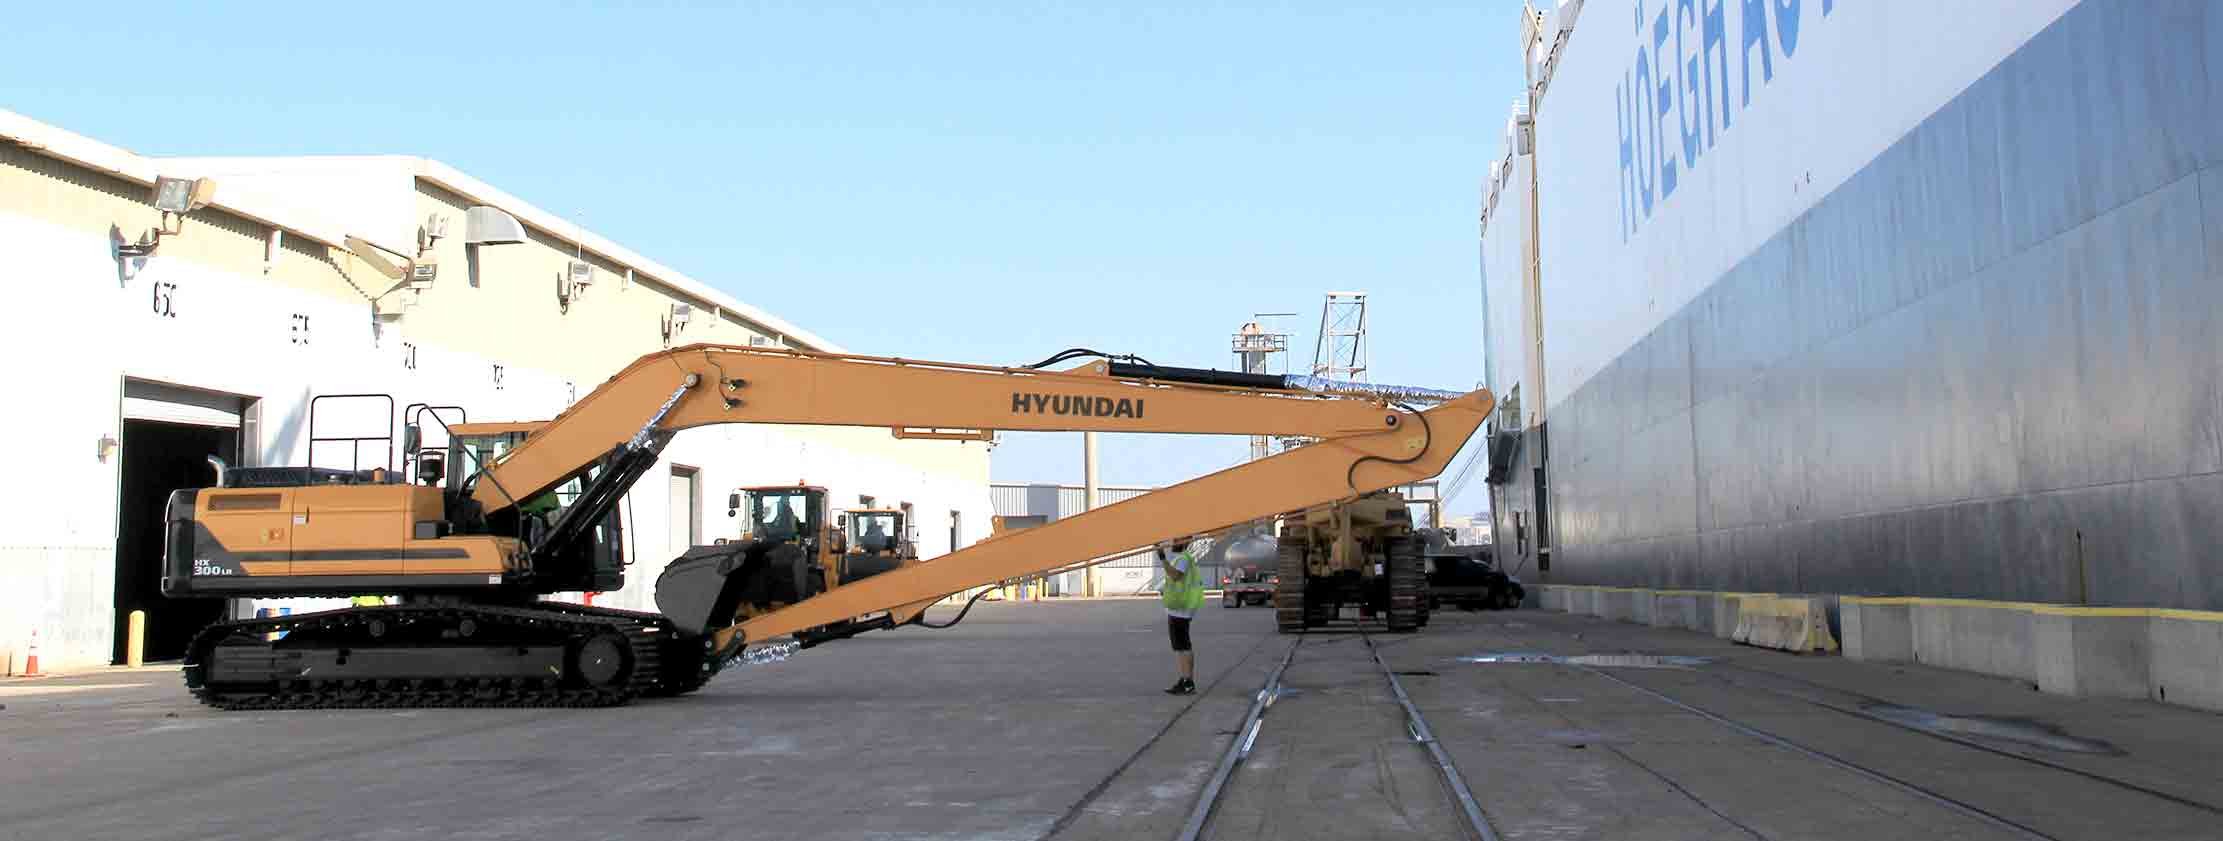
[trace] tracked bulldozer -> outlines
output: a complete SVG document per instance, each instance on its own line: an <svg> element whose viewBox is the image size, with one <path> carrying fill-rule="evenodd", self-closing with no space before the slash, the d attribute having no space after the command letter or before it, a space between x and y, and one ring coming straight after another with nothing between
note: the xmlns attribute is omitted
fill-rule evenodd
<svg viewBox="0 0 2223 841"><path fill-rule="evenodd" d="M1278 575L1274 598L1279 632L1294 633L1350 619L1381 622L1391 633L1413 632L1427 624L1431 612L1422 536L1415 532L1406 499L1394 491L1377 491L1354 499L1318 506L1280 518L1278 546ZM1348 607L1356 616L1344 616Z"/></svg>

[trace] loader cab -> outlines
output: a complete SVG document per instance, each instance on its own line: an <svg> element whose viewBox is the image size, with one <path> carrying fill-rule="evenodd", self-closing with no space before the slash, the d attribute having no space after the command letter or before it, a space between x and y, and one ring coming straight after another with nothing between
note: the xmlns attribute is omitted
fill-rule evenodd
<svg viewBox="0 0 2223 841"><path fill-rule="evenodd" d="M777 486L742 488L729 496L729 516L741 516L742 542L759 541L770 543L796 542L814 559L829 542L827 533L827 492L825 488L798 484L791 486Z"/></svg>
<svg viewBox="0 0 2223 841"><path fill-rule="evenodd" d="M839 518L853 553L871 555L912 555L910 543L906 536L903 512L893 509L852 509L844 512Z"/></svg>

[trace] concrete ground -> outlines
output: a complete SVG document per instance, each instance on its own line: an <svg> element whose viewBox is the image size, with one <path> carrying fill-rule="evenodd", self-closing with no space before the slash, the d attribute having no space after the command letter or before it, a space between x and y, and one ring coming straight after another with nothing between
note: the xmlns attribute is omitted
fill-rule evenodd
<svg viewBox="0 0 2223 841"><path fill-rule="evenodd" d="M1076 839L1173 837L1266 676L1296 639L1273 634L1270 610L1206 608L1197 625L1203 695L1171 698L1161 615L1152 601L1107 600L1042 604L983 604L956 629L881 632L803 652L791 661L728 672L698 694L611 710L448 710L222 713L193 704L170 669L122 670L0 685L0 839L215 838L393 839L816 838ZM1442 614L1419 636L1372 635L1505 839L2219 838L2223 824L2223 716L2141 702L2059 698L2006 681L1911 666L1886 666L1736 647L1706 636L1533 611ZM1356 634L1306 635L1249 759L1234 772L1206 838L1461 838L1460 816ZM1468 661L1487 654L1616 654L1629 652L1713 658L1678 669Z"/></svg>

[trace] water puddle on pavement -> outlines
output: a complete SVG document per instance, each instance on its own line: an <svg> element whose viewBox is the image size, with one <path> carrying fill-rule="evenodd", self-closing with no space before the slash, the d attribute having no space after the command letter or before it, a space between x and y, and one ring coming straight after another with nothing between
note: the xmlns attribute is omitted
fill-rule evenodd
<svg viewBox="0 0 2223 841"><path fill-rule="evenodd" d="M2111 755L2123 755L2122 750L2107 742L2071 736L2055 726L2023 719L1972 715L1951 715L1924 709L1881 703L1862 704L1861 711L1870 716L1913 728L1979 741L2008 743L2065 752Z"/></svg>
<svg viewBox="0 0 2223 841"><path fill-rule="evenodd" d="M1691 656L1636 653L1571 655L1557 655L1527 652L1505 652L1459 658L1460 662L1483 664L1546 664L1587 666L1605 668L1654 668L1685 669L1709 664L1713 658Z"/></svg>

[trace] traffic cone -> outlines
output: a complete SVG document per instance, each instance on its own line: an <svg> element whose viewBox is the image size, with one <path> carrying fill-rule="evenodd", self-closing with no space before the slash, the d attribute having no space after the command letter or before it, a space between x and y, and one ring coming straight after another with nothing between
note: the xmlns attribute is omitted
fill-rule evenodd
<svg viewBox="0 0 2223 841"><path fill-rule="evenodd" d="M39 647L37 631L34 629L31 634L26 656L25 669L22 676L27 677L41 677L39 669Z"/></svg>

